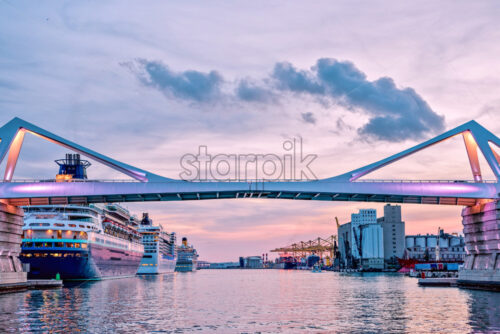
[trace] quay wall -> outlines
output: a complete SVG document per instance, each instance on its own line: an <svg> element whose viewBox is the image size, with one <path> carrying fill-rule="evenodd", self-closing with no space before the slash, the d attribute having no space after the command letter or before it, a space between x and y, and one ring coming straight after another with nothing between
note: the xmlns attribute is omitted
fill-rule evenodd
<svg viewBox="0 0 500 334"><path fill-rule="evenodd" d="M27 281L27 273L23 271L22 265L19 259L19 255L21 251L21 242L24 211L19 207L7 204L5 201L0 201L0 286L4 284L10 284L23 283Z"/></svg>

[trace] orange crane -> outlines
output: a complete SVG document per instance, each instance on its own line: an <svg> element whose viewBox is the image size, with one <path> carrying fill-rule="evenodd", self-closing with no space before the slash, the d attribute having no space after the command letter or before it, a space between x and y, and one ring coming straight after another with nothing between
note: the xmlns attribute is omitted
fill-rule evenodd
<svg viewBox="0 0 500 334"><path fill-rule="evenodd" d="M336 244L337 236L332 234L330 237L324 238L319 237L312 240L306 241L301 241L287 246L274 249L269 252L287 253L292 255L295 259L305 258L309 255L316 254L322 258L326 258L328 263L326 264L330 265L335 255L334 248Z"/></svg>

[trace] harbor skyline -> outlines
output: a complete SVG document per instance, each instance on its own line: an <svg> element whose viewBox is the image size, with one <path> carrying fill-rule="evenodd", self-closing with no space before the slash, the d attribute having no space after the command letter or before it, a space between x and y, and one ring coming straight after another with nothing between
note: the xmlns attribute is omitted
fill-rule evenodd
<svg viewBox="0 0 500 334"><path fill-rule="evenodd" d="M22 8L3 3L1 7L6 17L1 23L3 38L0 89L1 124L18 116L119 160L168 177L176 177L181 171L178 159L204 145L218 152L245 154L280 153L283 140L301 136L307 152L318 156L313 165L318 178L333 176L400 151L436 134L471 119L484 124L494 133L500 133L499 102L492 87L498 87L499 68L495 65L500 49L494 42L500 29L495 19L499 10L485 3L423 10L416 5L399 5L390 10L367 6L359 11L340 5L326 9L322 5L308 6L312 15L301 22L303 7L296 5L290 7L278 22L269 18L279 15L276 8L263 15L269 19L256 21L258 6L251 5L230 18L231 5L218 9L161 5L146 17L131 5L113 9L114 18L109 22L110 7L93 8L82 5ZM206 260L217 261L234 260L235 255L255 255L282 243L335 233L334 216L347 223L350 213L362 208L375 208L379 212L384 204L295 202L247 199L181 203L126 204L134 211L147 211L169 231L188 236ZM283 79L285 74L304 74L306 78L321 79L320 59L337 59L330 68L350 69L360 87L371 88L383 83L380 78L391 78L396 86L388 91L399 97L410 88L415 93L408 95L426 103L426 118L416 109L412 115L424 128L404 128L407 140L402 140L395 128L386 127L383 132L365 126L378 116L367 111L363 104L374 102L355 99L351 93L338 96L320 93L326 86L317 86L314 94L303 86L299 92ZM406 158L380 178L471 178L461 137L431 148L431 152ZM438 226L450 232L461 232L460 207L443 207L402 205L407 234L432 233ZM14 178L54 177L54 161L67 151L27 135ZM424 19L417 29L412 20L382 21L409 12L417 12ZM108 169L94 165L89 170L90 178L121 177ZM394 111L392 104L377 104L380 115L396 120L405 115ZM192 91L198 81L190 81L189 69L209 88ZM463 23L464 13L473 13L475 18ZM194 84L184 91L178 80ZM280 85L269 87L268 80L277 81ZM169 13L182 12L181 16L169 17ZM231 31L221 27L233 26Z"/></svg>
<svg viewBox="0 0 500 334"><path fill-rule="evenodd" d="M4 0L0 2L0 302L0 332L52 333L296 333L317 332L340 333L500 333L500 99L497 92L500 85L500 4L494 1L318 1L188 2L84 1L41 2Z"/></svg>

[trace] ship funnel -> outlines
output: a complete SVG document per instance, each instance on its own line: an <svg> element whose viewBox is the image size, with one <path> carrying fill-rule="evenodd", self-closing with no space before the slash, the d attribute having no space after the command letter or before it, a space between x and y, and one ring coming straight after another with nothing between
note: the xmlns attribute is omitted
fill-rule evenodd
<svg viewBox="0 0 500 334"><path fill-rule="evenodd" d="M147 213L143 213L143 216L141 221L141 225L150 225L150 226L152 225L152 221L149 217L149 214Z"/></svg>
<svg viewBox="0 0 500 334"><path fill-rule="evenodd" d="M91 164L89 161L80 159L80 154L73 154L69 153L65 155L65 159L60 159L55 161L59 166L59 172L55 179L67 180L74 179L87 179L87 175L86 170Z"/></svg>
<svg viewBox="0 0 500 334"><path fill-rule="evenodd" d="M182 239L182 245L186 247L188 247L188 244L187 239L188 238L184 237Z"/></svg>

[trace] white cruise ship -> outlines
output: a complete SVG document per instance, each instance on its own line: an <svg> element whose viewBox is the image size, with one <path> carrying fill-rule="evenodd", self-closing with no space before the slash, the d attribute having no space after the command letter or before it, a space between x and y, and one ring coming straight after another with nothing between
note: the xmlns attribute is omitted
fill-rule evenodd
<svg viewBox="0 0 500 334"><path fill-rule="evenodd" d="M50 279L60 275L61 279L70 280L80 280L112 278L134 276L142 257L144 248L140 240L140 235L131 223L130 216L127 210L116 204L104 205L44 205L24 207L25 215L24 219L21 261L30 265L29 278L34 279Z"/></svg>
<svg viewBox="0 0 500 334"><path fill-rule="evenodd" d="M65 280L88 280L134 276L142 258L144 250L140 235L137 230L137 219L126 209L117 204L75 205L54 205L27 206L23 208L25 213L20 259L24 263L29 264L30 269L28 275L29 279L49 279L59 277ZM59 172L56 177L57 182L73 182L87 179L86 169L91 165L88 161L80 159L80 154L66 154L66 159L55 160L59 167Z"/></svg>
<svg viewBox="0 0 500 334"><path fill-rule="evenodd" d="M186 237L182 237L182 245L177 247L178 257L176 266L175 270L179 272L189 272L197 270L197 264L198 254L196 250L192 245L189 245Z"/></svg>
<svg viewBox="0 0 500 334"><path fill-rule="evenodd" d="M141 223L138 230L141 234L144 247L144 253L137 274L160 274L174 272L176 265L177 258L176 247L176 236L175 232L169 233L163 230L162 225L154 226L147 213L144 213Z"/></svg>

